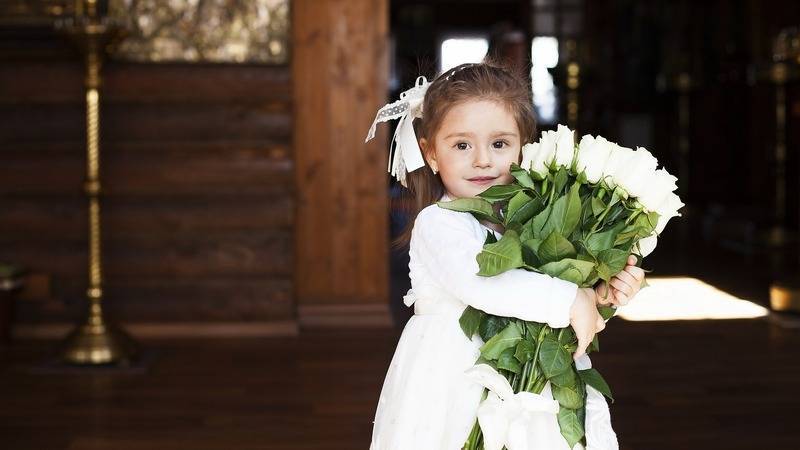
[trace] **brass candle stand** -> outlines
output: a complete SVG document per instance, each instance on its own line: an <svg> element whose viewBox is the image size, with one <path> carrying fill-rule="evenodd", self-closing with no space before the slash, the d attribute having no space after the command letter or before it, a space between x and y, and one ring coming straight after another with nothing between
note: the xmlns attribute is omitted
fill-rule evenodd
<svg viewBox="0 0 800 450"><path fill-rule="evenodd" d="M786 139L787 129L787 109L786 88L787 82L800 80L800 28L789 28L781 31L775 40L773 48L773 63L769 72L769 78L775 85L776 114L775 119L776 125L775 156L777 168L776 185L776 224L771 238L781 244L787 244L787 234L784 227L787 206L786 193L787 169L786 165L788 148ZM770 288L770 305L773 311L781 313L800 314L800 274L794 271L773 282ZM800 250L800 201L798 206L798 228L794 237L795 248ZM800 174L800 162L796 168ZM796 249L794 255L800 254ZM800 259L796 262L800 267Z"/></svg>
<svg viewBox="0 0 800 450"><path fill-rule="evenodd" d="M56 24L57 29L77 44L85 59L85 67L87 154L87 178L84 187L89 203L88 215L89 229L89 258L88 262L89 284L87 291L88 311L84 320L65 339L61 353L62 361L69 364L86 365L129 364L136 356L136 346L132 339L119 328L113 326L105 319L103 311L103 287L101 245L101 224L100 207L101 203L100 162L100 110L101 68L106 51L124 35L124 28L107 17L99 17L97 0L78 0L76 5L74 17L61 19Z"/></svg>
<svg viewBox="0 0 800 450"><path fill-rule="evenodd" d="M579 110L580 65L578 61L577 42L575 39L568 39L565 44L566 52L565 58L568 62L566 67L567 101L567 120L568 126L574 130L576 136L580 136L578 128Z"/></svg>

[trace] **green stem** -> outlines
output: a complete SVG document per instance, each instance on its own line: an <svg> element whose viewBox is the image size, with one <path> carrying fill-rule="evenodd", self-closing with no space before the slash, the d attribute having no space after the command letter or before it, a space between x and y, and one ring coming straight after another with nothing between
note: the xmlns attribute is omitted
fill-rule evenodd
<svg viewBox="0 0 800 450"><path fill-rule="evenodd" d="M515 393L517 393L521 391L523 387L527 385L527 382L530 371L531 363L533 361L528 361L524 364L521 375L518 380L516 384L512 386Z"/></svg>
<svg viewBox="0 0 800 450"><path fill-rule="evenodd" d="M543 341L544 335L550 327L544 326L540 331L537 337L536 341L536 345L534 354L534 358L532 360L533 365L532 368L532 372L529 378L526 380L525 391L539 393L531 390L536 383L537 378L539 377L538 364L538 356L542 341Z"/></svg>
<svg viewBox="0 0 800 450"><path fill-rule="evenodd" d="M476 419L475 423L462 449L463 450L477 450L482 433L479 424L478 420Z"/></svg>
<svg viewBox="0 0 800 450"><path fill-rule="evenodd" d="M612 206L611 202L609 202L601 215L593 226L589 234L590 235L596 232L597 230L598 225L602 224L605 217L609 212Z"/></svg>

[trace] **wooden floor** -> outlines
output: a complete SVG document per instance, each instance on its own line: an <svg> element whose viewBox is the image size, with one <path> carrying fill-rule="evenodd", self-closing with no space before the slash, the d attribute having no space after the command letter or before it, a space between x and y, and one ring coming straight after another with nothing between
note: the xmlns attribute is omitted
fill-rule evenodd
<svg viewBox="0 0 800 450"><path fill-rule="evenodd" d="M343 332L302 331L299 337L284 338L141 341L151 360L146 371L104 371L49 374L44 365L55 348L56 342L28 341L0 347L0 450L229 450L367 450L379 391L399 335L399 330L366 330ZM601 352L593 356L593 363L608 379L617 401L610 408L622 450L745 450L800 449L800 328L783 328L766 319L703 321L629 322L615 318L601 335ZM756 245L742 248L741 240L729 239L727 247L711 244L697 222L683 221L659 243L659 250L645 264L658 276L677 275L698 277L737 296L768 305L768 284L783 273L800 274L799 247L782 253ZM409 309L399 307L408 274L398 269L393 275L394 311L401 324ZM408 264L401 260L392 266L402 269Z"/></svg>
<svg viewBox="0 0 800 450"><path fill-rule="evenodd" d="M12 450L163 449L230 449L335 450L368 449L375 403L398 336L396 330L340 332L312 332L293 338L160 341L143 342L153 359L147 372L41 373L41 366L52 350L53 342L20 342L0 350L0 448ZM796 386L800 376L800 332L775 326L765 319L724 321L644 323L614 319L602 337L602 351L592 359L612 386L617 401L611 407L612 419L623 450L754 449L800 449L800 395Z"/></svg>

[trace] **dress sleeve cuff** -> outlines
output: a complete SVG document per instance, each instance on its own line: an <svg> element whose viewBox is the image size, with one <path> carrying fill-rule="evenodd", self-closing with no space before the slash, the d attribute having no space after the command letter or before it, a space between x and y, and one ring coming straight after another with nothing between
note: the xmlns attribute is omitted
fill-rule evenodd
<svg viewBox="0 0 800 450"><path fill-rule="evenodd" d="M570 320L570 311L577 294L578 286L574 283L554 277L553 276L550 289L550 311L548 325L553 328L563 328L569 326Z"/></svg>

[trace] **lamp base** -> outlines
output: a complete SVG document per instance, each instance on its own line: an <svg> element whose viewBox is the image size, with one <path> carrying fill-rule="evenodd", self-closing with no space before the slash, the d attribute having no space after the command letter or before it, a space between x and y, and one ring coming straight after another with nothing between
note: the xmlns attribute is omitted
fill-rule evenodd
<svg viewBox="0 0 800 450"><path fill-rule="evenodd" d="M800 284L796 283L776 282L770 286L770 305L772 310L778 312L787 312L800 313Z"/></svg>
<svg viewBox="0 0 800 450"><path fill-rule="evenodd" d="M91 318L71 332L65 339L61 353L61 358L64 363L78 365L130 365L137 356L138 350L132 338L121 329Z"/></svg>

